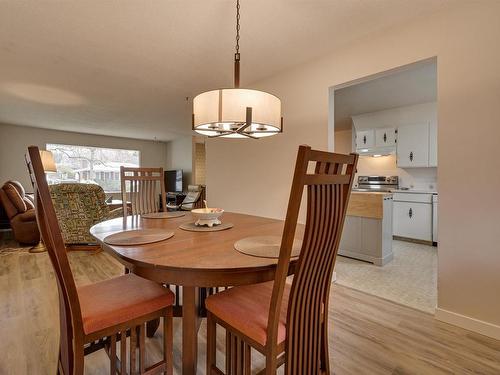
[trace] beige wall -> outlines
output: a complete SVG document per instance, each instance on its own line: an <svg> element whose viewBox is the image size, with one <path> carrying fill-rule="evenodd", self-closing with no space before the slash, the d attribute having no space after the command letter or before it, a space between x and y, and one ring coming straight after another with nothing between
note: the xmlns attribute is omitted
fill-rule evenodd
<svg viewBox="0 0 500 375"><path fill-rule="evenodd" d="M29 192L31 188L28 174L24 160L24 155L28 146L35 145L44 150L47 143L71 144L115 148L140 150L140 166L161 167L166 167L166 144L162 142L147 141L124 138L85 134L12 125L0 124L0 183L10 179L19 180Z"/></svg>
<svg viewBox="0 0 500 375"><path fill-rule="evenodd" d="M353 144L352 133L352 129L346 129L344 130L336 130L334 133L334 146L335 152L347 154L353 152L354 145Z"/></svg>
<svg viewBox="0 0 500 375"><path fill-rule="evenodd" d="M416 20L401 27L374 34L365 40L354 43L326 57L275 76L254 86L274 93L281 97L284 110L285 132L281 135L257 141L218 139L209 140L207 146L207 180L209 199L211 203L229 210L283 218L289 192L294 161L298 145L306 143L316 148L328 149L328 95L329 87L434 56L438 57L439 189L440 241L438 275L438 304L441 318L476 330L500 338L500 272L500 255L498 234L500 230L498 188L500 184L500 159L497 154L500 146L500 50L497 45L500 38L500 1L471 2L462 7Z"/></svg>
<svg viewBox="0 0 500 375"><path fill-rule="evenodd" d="M191 136L183 136L171 141L167 142L167 162L166 160L167 169L183 169L183 185L184 190L187 190L187 185L191 183L192 179L193 159L193 141Z"/></svg>

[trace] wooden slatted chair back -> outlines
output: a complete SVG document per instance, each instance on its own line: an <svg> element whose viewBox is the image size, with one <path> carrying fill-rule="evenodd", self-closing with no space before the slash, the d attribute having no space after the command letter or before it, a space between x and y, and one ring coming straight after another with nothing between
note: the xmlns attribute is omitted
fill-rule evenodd
<svg viewBox="0 0 500 375"><path fill-rule="evenodd" d="M160 211L166 211L166 198L164 176L163 168L133 168L120 166L121 190L124 216L127 216L127 202L130 202L132 215L138 215L150 213L155 213ZM158 196L160 196L161 204L161 208L159 203Z"/></svg>
<svg viewBox="0 0 500 375"><path fill-rule="evenodd" d="M60 327L60 348L59 369L58 373L67 374L75 373L75 350L75 342L83 342L83 325L81 311L75 282L68 259L66 250L50 194L38 147L30 146L25 157L30 176L34 189L36 217L44 244L47 249L55 274L59 293Z"/></svg>
<svg viewBox="0 0 500 375"><path fill-rule="evenodd" d="M328 338L327 327L328 299L334 265L345 218L347 206L353 183L358 159L358 154L344 155L313 150L308 146L300 146L298 153L280 251L280 255L273 290L269 320L267 344L271 348L277 348L277 332L282 300L301 202L305 185L307 189L307 213L304 236L300 255L296 267L288 301L285 370L286 374L316 374L324 371L328 374L328 361L322 357L321 347ZM314 164L314 173L308 173L309 165Z"/></svg>

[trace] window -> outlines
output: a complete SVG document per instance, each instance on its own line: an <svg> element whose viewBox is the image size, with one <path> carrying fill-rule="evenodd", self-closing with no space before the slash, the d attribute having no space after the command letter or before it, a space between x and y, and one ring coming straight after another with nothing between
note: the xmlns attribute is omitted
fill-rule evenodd
<svg viewBox="0 0 500 375"><path fill-rule="evenodd" d="M47 144L46 149L52 151L54 156L57 168L57 173L48 174L47 177L49 184L65 182L91 183L100 185L107 192L117 192L121 191L120 180L120 166L133 167L139 167L140 153L138 150L115 149L96 147L69 145L53 144Z"/></svg>

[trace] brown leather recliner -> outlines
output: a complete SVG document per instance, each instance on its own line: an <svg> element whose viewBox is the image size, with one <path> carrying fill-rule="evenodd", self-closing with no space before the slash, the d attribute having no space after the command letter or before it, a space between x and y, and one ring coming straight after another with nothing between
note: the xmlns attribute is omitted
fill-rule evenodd
<svg viewBox="0 0 500 375"><path fill-rule="evenodd" d="M28 196L26 196L23 186L18 181L7 181L0 190L0 200L10 221L11 226L13 231L14 237L19 243L28 244L38 244L40 241L40 235L35 214L34 205Z"/></svg>

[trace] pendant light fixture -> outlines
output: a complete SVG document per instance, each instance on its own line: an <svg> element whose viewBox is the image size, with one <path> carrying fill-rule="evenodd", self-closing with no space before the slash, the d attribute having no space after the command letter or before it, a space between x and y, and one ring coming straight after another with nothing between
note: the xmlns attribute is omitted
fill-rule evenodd
<svg viewBox="0 0 500 375"><path fill-rule="evenodd" d="M234 58L234 88L226 88L213 90L202 93L193 98L193 109L192 122L193 130L200 134L210 137L239 138L249 138L256 139L274 135L283 132L283 120L281 116L281 102L279 98L269 93L257 90L240 88L240 55L239 51L240 27L240 2L236 1L236 52Z"/></svg>

